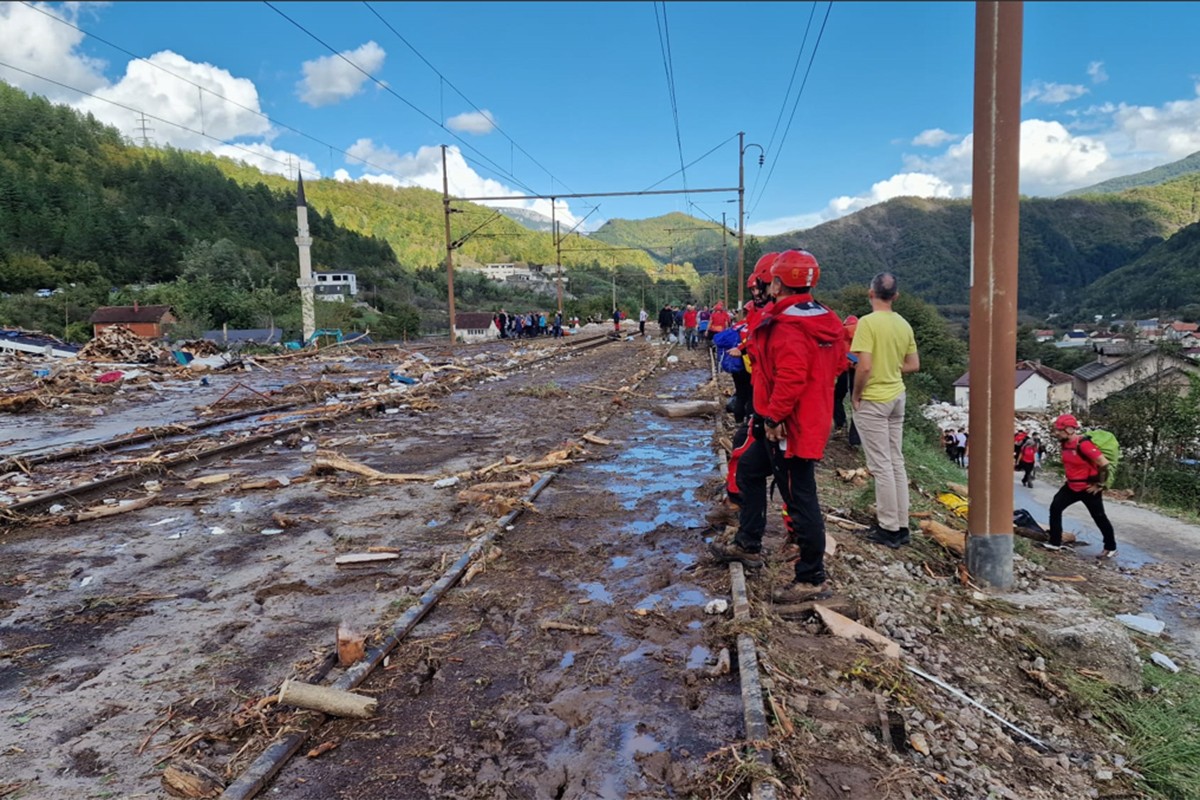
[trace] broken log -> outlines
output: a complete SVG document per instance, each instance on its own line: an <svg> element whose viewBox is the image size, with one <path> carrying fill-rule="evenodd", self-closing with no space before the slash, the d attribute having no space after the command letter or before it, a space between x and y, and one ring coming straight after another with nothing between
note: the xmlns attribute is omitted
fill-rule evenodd
<svg viewBox="0 0 1200 800"><path fill-rule="evenodd" d="M225 788L221 778L209 769L193 762L180 760L168 765L161 776L161 782L165 790L173 796L187 798L217 798Z"/></svg>
<svg viewBox="0 0 1200 800"><path fill-rule="evenodd" d="M581 438L590 443L602 446L607 446L612 444L612 441L586 432Z"/></svg>
<svg viewBox="0 0 1200 800"><path fill-rule="evenodd" d="M588 626L545 620L539 623L539 628L544 631L559 631L570 632L585 635L599 635L599 629L593 626Z"/></svg>
<svg viewBox="0 0 1200 800"><path fill-rule="evenodd" d="M221 483L228 481L233 477L231 473L220 473L194 478L185 482L184 486L188 489L196 489L205 486Z"/></svg>
<svg viewBox="0 0 1200 800"><path fill-rule="evenodd" d="M511 481L499 481L480 483L469 487L469 491L482 492L498 492L528 490L539 477L536 472L519 479Z"/></svg>
<svg viewBox="0 0 1200 800"><path fill-rule="evenodd" d="M153 496L149 496L126 503L94 507L67 515L67 520L71 523L76 523L105 518L132 511L138 510L149 506L155 502L157 498Z"/></svg>
<svg viewBox="0 0 1200 800"><path fill-rule="evenodd" d="M365 654L365 643L366 635L350 628L346 623L342 621L337 630L337 647L339 666L346 668L361 660Z"/></svg>
<svg viewBox="0 0 1200 800"><path fill-rule="evenodd" d="M284 681L279 694L279 703L322 712L333 716L365 719L372 717L377 705L377 700L371 697L322 686L317 686L289 679Z"/></svg>
<svg viewBox="0 0 1200 800"><path fill-rule="evenodd" d="M370 553L365 553L349 554L335 557L335 566L351 566L366 563L396 560L400 557L398 553L392 552L380 552Z"/></svg>
<svg viewBox="0 0 1200 800"><path fill-rule="evenodd" d="M887 657L898 659L901 653L899 644L885 636L821 604L817 603L813 607L832 634L838 637L858 641L863 641L880 646Z"/></svg>
<svg viewBox="0 0 1200 800"><path fill-rule="evenodd" d="M669 418L702 417L720 413L723 407L720 403L713 401L684 401L686 402L665 403L657 405L654 409L656 413Z"/></svg>
<svg viewBox="0 0 1200 800"><path fill-rule="evenodd" d="M924 533L934 539L939 544L957 555L962 556L965 552L965 533L951 528L933 520L922 520L918 526Z"/></svg>
<svg viewBox="0 0 1200 800"><path fill-rule="evenodd" d="M1013 532L1017 536L1039 542L1045 542L1049 541L1048 533L1034 529L1018 526L1014 526ZM1076 534L1064 531L1062 535L1062 542L1067 544L1076 542Z"/></svg>
<svg viewBox="0 0 1200 800"><path fill-rule="evenodd" d="M438 480L438 476L419 474L397 473L385 473L363 464L352 461L336 453L325 451L318 453L313 462L312 471L319 474L328 472L345 471L375 480L387 482L430 482Z"/></svg>

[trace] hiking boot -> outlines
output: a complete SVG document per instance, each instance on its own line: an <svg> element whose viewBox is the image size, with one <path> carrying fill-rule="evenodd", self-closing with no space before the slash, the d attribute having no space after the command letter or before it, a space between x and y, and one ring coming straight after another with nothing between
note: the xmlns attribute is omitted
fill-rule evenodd
<svg viewBox="0 0 1200 800"><path fill-rule="evenodd" d="M1097 560L1102 562L1103 561L1110 560L1115 558L1117 554L1117 550L1109 550L1105 549L1097 556Z"/></svg>
<svg viewBox="0 0 1200 800"><path fill-rule="evenodd" d="M719 562L725 563L738 562L742 563L744 567L751 569L761 568L765 563L761 552L754 552L748 551L735 543L724 544L716 542L711 542L708 548L713 557Z"/></svg>
<svg viewBox="0 0 1200 800"><path fill-rule="evenodd" d="M868 541L883 544L892 549L898 549L902 546L909 543L911 538L907 528L902 528L896 531L889 531L876 525L868 531L864 538Z"/></svg>
<svg viewBox="0 0 1200 800"><path fill-rule="evenodd" d="M783 605L800 603L808 601L817 601L827 599L833 596L833 591L831 585L823 580L819 583L793 582L773 593L772 597L775 603Z"/></svg>

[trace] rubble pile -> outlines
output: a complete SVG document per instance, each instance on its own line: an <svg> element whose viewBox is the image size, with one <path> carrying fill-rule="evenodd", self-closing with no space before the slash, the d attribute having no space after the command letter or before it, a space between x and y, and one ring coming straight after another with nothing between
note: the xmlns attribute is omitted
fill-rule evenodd
<svg viewBox="0 0 1200 800"><path fill-rule="evenodd" d="M219 355L222 351L220 347L215 343L206 339L200 339L192 341L185 341L176 345L175 349L188 353L195 357L203 357Z"/></svg>
<svg viewBox="0 0 1200 800"><path fill-rule="evenodd" d="M82 360L121 363L157 363L164 354L163 348L151 340L140 337L127 328L120 326L111 326L102 330L99 335L81 349L77 356Z"/></svg>
<svg viewBox="0 0 1200 800"><path fill-rule="evenodd" d="M935 402L927 405L922 409L922 415L933 423L941 432L948 429L965 430L970 433L968 408L944 402ZM1033 434L1046 443L1052 442L1052 416L1037 416L1026 414L1018 414L1014 420L1014 430L1022 429Z"/></svg>

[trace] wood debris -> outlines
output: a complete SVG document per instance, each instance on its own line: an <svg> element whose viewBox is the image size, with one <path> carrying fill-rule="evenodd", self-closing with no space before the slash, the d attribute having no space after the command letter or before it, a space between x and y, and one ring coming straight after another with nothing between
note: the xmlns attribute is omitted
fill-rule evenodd
<svg viewBox="0 0 1200 800"><path fill-rule="evenodd" d="M337 629L337 649L339 666L346 668L361 660L365 655L365 646L366 634L351 628L343 621Z"/></svg>
<svg viewBox="0 0 1200 800"><path fill-rule="evenodd" d="M715 401L684 401L686 402L662 403L654 407L656 413L669 418L680 418L709 416L721 413L723 409L721 404Z"/></svg>
<svg viewBox="0 0 1200 800"><path fill-rule="evenodd" d="M335 566L350 566L368 563L396 560L400 558L399 553L389 552L370 552L366 553L347 554L335 557Z"/></svg>
<svg viewBox="0 0 1200 800"><path fill-rule="evenodd" d="M864 641L880 646L887 657L898 659L901 654L900 645L887 637L817 602L814 609L832 634L839 637L857 641Z"/></svg>
<svg viewBox="0 0 1200 800"><path fill-rule="evenodd" d="M951 528L933 520L922 520L918 526L924 533L934 539L938 544L960 556L965 553L965 533Z"/></svg>
<svg viewBox="0 0 1200 800"><path fill-rule="evenodd" d="M371 697L322 686L318 686L289 679L284 681L279 694L279 703L311 710L319 711L333 716L365 719L372 716L377 706L377 700Z"/></svg>
<svg viewBox="0 0 1200 800"><path fill-rule="evenodd" d="M411 482L432 482L438 480L438 476L422 474L394 473L385 473L363 464L358 463L330 451L321 451L313 461L312 471L317 474L342 471L360 475L376 481L400 483Z"/></svg>
<svg viewBox="0 0 1200 800"><path fill-rule="evenodd" d="M151 364L170 354L151 340L143 338L124 326L110 325L102 330L76 354L78 358L87 361L113 362L127 364L142 363Z"/></svg>
<svg viewBox="0 0 1200 800"><path fill-rule="evenodd" d="M870 476L870 472L867 468L863 467L864 468L850 469L837 468L835 471L838 477L845 482L857 485L863 485Z"/></svg>
<svg viewBox="0 0 1200 800"><path fill-rule="evenodd" d="M149 496L124 503L97 506L66 515L67 522L76 523L105 518L148 507L156 501L156 496Z"/></svg>
<svg viewBox="0 0 1200 800"><path fill-rule="evenodd" d="M215 773L203 766L189 761L178 760L168 765L161 776L161 781L165 790L173 796L187 798L214 798L219 796L225 788L222 779Z"/></svg>
<svg viewBox="0 0 1200 800"><path fill-rule="evenodd" d="M584 441L601 446L607 446L612 444L612 441L595 435L590 433L586 433L581 437Z"/></svg>
<svg viewBox="0 0 1200 800"><path fill-rule="evenodd" d="M188 489L196 489L206 486L213 485L229 481L233 477L233 473L219 473L199 477L191 479L185 482L184 486Z"/></svg>
<svg viewBox="0 0 1200 800"><path fill-rule="evenodd" d="M486 569L487 565L499 558L502 554L502 550L498 547L491 547L486 554L474 561L461 579L460 584L465 585L470 583L475 577Z"/></svg>
<svg viewBox="0 0 1200 800"><path fill-rule="evenodd" d="M338 746L338 742L330 740L321 743L307 752L306 757L311 759L316 758L334 749Z"/></svg>
<svg viewBox="0 0 1200 800"><path fill-rule="evenodd" d="M571 623L566 623L550 620L544 620L539 623L539 628L544 631L558 631L569 632L584 635L597 635L600 633L599 629L593 626L580 625Z"/></svg>

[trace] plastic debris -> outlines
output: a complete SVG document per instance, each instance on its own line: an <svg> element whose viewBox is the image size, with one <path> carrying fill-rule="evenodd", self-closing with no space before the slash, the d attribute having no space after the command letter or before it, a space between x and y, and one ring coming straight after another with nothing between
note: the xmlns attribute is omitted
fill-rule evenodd
<svg viewBox="0 0 1200 800"><path fill-rule="evenodd" d="M284 532L282 528L266 528L261 531L261 534L267 536L276 535L280 534Z"/></svg>
<svg viewBox="0 0 1200 800"><path fill-rule="evenodd" d="M728 609L729 605L726 600L718 598L710 601L704 606L705 614L714 615L724 614Z"/></svg>
<svg viewBox="0 0 1200 800"><path fill-rule="evenodd" d="M1159 652L1153 652L1150 657L1151 661L1157 665L1173 673L1180 673L1180 668L1174 661L1164 654Z"/></svg>
<svg viewBox="0 0 1200 800"><path fill-rule="evenodd" d="M1128 627L1136 631L1149 635L1156 636L1162 633L1165 629L1165 623L1150 615L1118 614L1115 618Z"/></svg>
<svg viewBox="0 0 1200 800"><path fill-rule="evenodd" d="M65 506L61 504L54 504L49 507L48 511L52 514L57 514L61 513L66 510Z"/></svg>
<svg viewBox="0 0 1200 800"><path fill-rule="evenodd" d="M460 482L459 478L455 475L450 477L444 478L434 482L433 485L434 488L447 488L455 486Z"/></svg>

